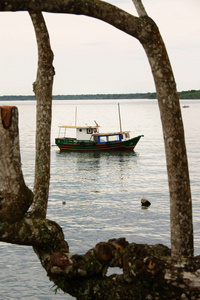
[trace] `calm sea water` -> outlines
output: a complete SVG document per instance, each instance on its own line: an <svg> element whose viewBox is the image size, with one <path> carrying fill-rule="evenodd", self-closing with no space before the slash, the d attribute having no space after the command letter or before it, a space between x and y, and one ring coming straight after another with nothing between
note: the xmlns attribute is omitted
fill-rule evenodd
<svg viewBox="0 0 200 300"><path fill-rule="evenodd" d="M62 227L72 253L84 253L100 241L106 241L111 238L118 237L126 237L129 242L147 243L152 244L161 243L170 246L169 197L164 148L157 100L84 100L80 101L53 101L51 165L51 181L48 212L48 218L59 223ZM55 297L52 286L31 247L25 247L0 243L1 258L0 263L1 272L0 277L0 299L27 299L31 300L40 299L73 299L59 291ZM102 132L119 130L118 111L118 105L120 101L123 130L131 130L131 136L144 135L133 153L60 153L57 147L53 146L54 140L58 133L58 125L74 125L75 119L75 111L77 106L77 120L78 125L93 124L95 119L101 126ZM195 255L200 254L200 175L199 162L200 136L199 132L200 124L200 101L196 100L181 101L181 106L188 104L190 108L182 108L188 154L193 200L193 211L195 250ZM35 101L17 102L9 102L9 105L16 105L19 109L19 123L22 166L26 183L32 189L34 181L35 109ZM147 198L152 204L150 208L142 211L140 201L143 197ZM0 105L8 105L8 102L0 102Z"/></svg>

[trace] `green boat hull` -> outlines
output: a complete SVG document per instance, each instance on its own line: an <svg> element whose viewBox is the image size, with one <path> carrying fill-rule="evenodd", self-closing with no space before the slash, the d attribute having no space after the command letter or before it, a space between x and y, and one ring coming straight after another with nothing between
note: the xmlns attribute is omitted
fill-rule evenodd
<svg viewBox="0 0 200 300"><path fill-rule="evenodd" d="M56 138L55 141L56 144L62 152L71 151L112 151L116 150L125 151L133 151L140 139L144 135L141 135L125 141L114 142L98 143L97 143L87 140L81 140L65 138Z"/></svg>

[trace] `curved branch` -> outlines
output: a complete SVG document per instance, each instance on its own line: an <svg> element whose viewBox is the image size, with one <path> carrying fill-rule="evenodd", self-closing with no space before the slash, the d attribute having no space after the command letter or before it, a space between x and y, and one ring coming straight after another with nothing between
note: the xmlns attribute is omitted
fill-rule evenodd
<svg viewBox="0 0 200 300"><path fill-rule="evenodd" d="M32 217L27 216L20 220L14 223L7 223L9 222L0 223L0 240L4 242L21 245L31 246L43 249L46 253L55 251L59 251L68 252L69 248L67 243L64 239L64 235L61 227L57 223L47 219L37 219Z"/></svg>
<svg viewBox="0 0 200 300"><path fill-rule="evenodd" d="M200 267L200 259L197 257L180 265L175 261L170 258L170 251L168 247L159 244L152 245L129 243L124 238L120 238L99 243L92 249L83 255L74 255L60 251L53 252L50 259L48 257L43 265L47 271L49 277L57 286L57 287L70 294L78 299L92 300L93 299L99 300L106 299L128 299L133 300L150 298L148 299L182 299L185 292L189 300L192 295L195 299L199 299L200 293L199 285L200 281L200 277L198 271ZM107 277L107 269L113 267L119 267L122 271L121 275L114 274Z"/></svg>
<svg viewBox="0 0 200 300"><path fill-rule="evenodd" d="M117 28L137 38L138 37L137 28L137 22L138 18L113 5L103 1L97 0L66 0L68 1L60 0L55 1L49 0L38 1L28 0L24 1L18 0L13 1L11 0L0 0L0 11L21 11L46 12L72 14L79 15L83 15L95 18L104 21Z"/></svg>
<svg viewBox="0 0 200 300"><path fill-rule="evenodd" d="M138 39L144 47L150 63L155 82L162 123L166 154L170 193L171 227L172 257L177 259L180 257L193 257L193 235L192 212L192 205L189 174L185 142L183 125L178 95L175 80L166 49L159 31L155 23L147 16L137 18L127 13L120 9L105 2L97 0L60 0L54 1L48 0L38 1L28 0L24 1L20 0L0 0L0 11L23 10L43 11L60 13L81 14L102 20Z"/></svg>
<svg viewBox="0 0 200 300"><path fill-rule="evenodd" d="M32 213L37 214L41 217L45 217L46 215L49 191L50 171L50 143L51 121L52 99L52 89L53 83L54 69L52 65L53 57L53 53L51 49L49 38L48 31L46 27L44 19L41 12L36 13L32 12L29 12L34 27L37 40L38 52L38 66L36 82L34 84L34 91L36 96L37 104L37 113L36 136L36 151L35 172L34 195L34 199L32 207Z"/></svg>
<svg viewBox="0 0 200 300"><path fill-rule="evenodd" d="M162 124L165 147L170 197L171 236L171 249L172 257L176 258L176 259L193 256L193 232L192 209L192 204L187 154L186 149L184 131L178 93L176 88L176 84L172 69L165 45L160 34L159 30L153 20L143 17L145 18L140 18L140 25L141 31L148 31L150 39L143 38L140 40L146 52L151 68L156 86L157 96L160 112Z"/></svg>
<svg viewBox="0 0 200 300"><path fill-rule="evenodd" d="M37 78L34 88L38 102L37 107L37 130L35 194L33 212L39 214L40 218L35 218L33 214L28 215L21 220L14 220L14 225L9 219L0 224L0 240L7 242L33 246L42 264L49 276L59 287L80 299L119 299L158 298L162 299L183 298L200 297L199 285L200 281L198 270L200 266L199 258L187 259L185 265L177 265L177 258L189 257L193 256L193 240L190 186L182 120L175 81L165 46L155 23L149 17L136 18L108 4L98 0L54 1L18 1L1 0L0 9L10 3L9 10L11 10L18 4L21 10L33 10L30 14L35 27L38 44L39 57ZM48 195L50 158L49 145L51 110L52 86L54 72L52 65L53 56L50 47L48 35L40 10L51 11L56 8L60 12L83 14L101 19L107 22L139 39L147 53L155 80L164 134L170 190L171 203L172 257L176 259L175 263L168 258L161 257L171 254L169 249L163 246L157 245L157 251L151 246L145 246L127 243L125 239L111 240L106 243L100 243L83 255L70 255L68 247L61 229L56 223L45 219ZM107 268L116 266L123 269L123 275L106 277ZM19 187L16 194L26 194ZM20 175L19 156L17 157L18 171ZM4 122L3 126L10 128L10 123ZM20 187L24 185L20 176ZM5 189L3 197L7 193ZM183 206L179 198L184 202Z"/></svg>

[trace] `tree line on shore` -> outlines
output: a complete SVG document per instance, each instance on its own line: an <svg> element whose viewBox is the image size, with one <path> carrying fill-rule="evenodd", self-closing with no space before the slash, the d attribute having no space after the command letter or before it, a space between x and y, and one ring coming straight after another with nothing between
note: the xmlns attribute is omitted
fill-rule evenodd
<svg viewBox="0 0 200 300"><path fill-rule="evenodd" d="M152 93L148 92L149 93L139 93L119 94L90 94L70 95L55 95L53 96L53 100L86 100L111 99L156 99L157 97L156 92ZM33 95L3 95L5 96L0 96L0 100L3 101L22 100L35 100L35 96ZM181 99L200 99L200 90L190 90L186 91L178 92L180 100Z"/></svg>

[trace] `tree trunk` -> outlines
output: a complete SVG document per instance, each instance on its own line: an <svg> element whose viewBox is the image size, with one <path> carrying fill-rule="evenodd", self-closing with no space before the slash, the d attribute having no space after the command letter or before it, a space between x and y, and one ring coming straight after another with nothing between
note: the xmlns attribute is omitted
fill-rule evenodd
<svg viewBox="0 0 200 300"><path fill-rule="evenodd" d="M46 27L44 19L41 12L35 13L29 12L33 23L37 40L38 52L38 65L37 78L34 84L34 91L36 96L37 104L37 111L36 134L36 149L35 172L34 195L34 199L32 207L32 213L37 214L41 217L46 217L47 206L48 200L49 191L50 171L50 144L51 122L52 98L52 89L53 83L54 69L52 65L53 57L53 53L50 46L48 31Z"/></svg>
<svg viewBox="0 0 200 300"><path fill-rule="evenodd" d="M178 94L176 89L176 85L171 66L166 49L156 24L149 17L140 18L141 33L140 40L147 54L154 78L157 94L158 102L160 110L165 146L170 196L171 228L171 254L173 258L192 257L193 255L193 234L192 211L192 204L187 156L186 149L183 124Z"/></svg>
<svg viewBox="0 0 200 300"><path fill-rule="evenodd" d="M24 215L27 211L33 201L33 197L32 193L25 184L21 168L21 161L19 145L18 118L18 112L16 107L8 106L1 106L0 109L0 222L14 222L23 218Z"/></svg>

